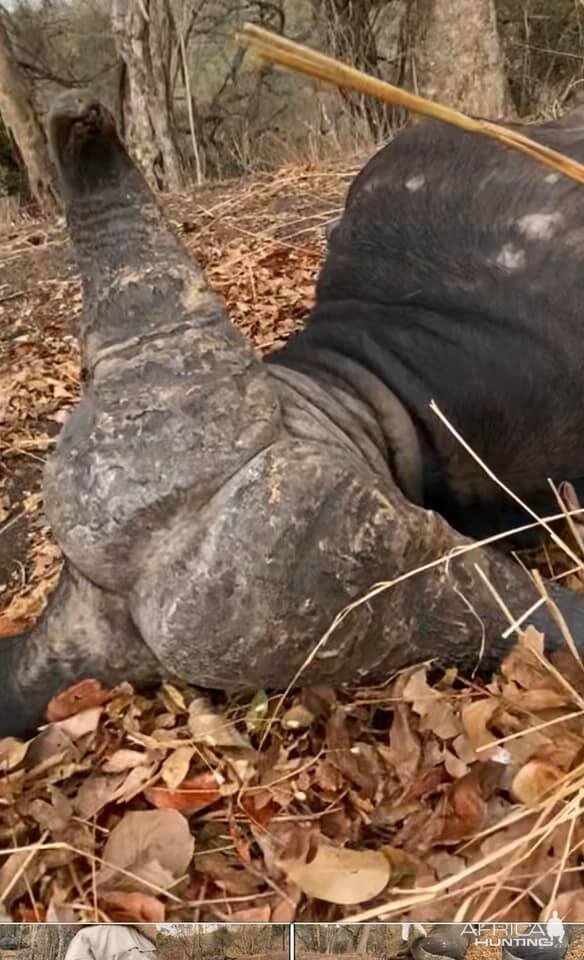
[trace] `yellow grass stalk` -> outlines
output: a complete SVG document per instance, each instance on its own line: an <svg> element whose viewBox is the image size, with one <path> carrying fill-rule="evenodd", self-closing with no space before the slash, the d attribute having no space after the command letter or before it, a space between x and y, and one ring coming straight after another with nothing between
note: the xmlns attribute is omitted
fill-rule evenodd
<svg viewBox="0 0 584 960"><path fill-rule="evenodd" d="M306 75L339 88L350 89L372 96L386 103L404 108L412 112L443 121L466 131L491 137L508 147L527 155L536 161L579 182L584 184L584 166L559 152L536 142L523 134L487 120L472 118L461 112L407 91L369 75L336 59L310 49L254 24L246 23L237 35L237 40L242 44L253 48L260 57L295 72Z"/></svg>

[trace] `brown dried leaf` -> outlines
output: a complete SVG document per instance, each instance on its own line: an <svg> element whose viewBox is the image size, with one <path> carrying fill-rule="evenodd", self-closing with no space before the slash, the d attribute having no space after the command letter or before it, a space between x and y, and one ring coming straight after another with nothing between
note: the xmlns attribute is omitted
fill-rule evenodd
<svg viewBox="0 0 584 960"><path fill-rule="evenodd" d="M231 721L217 713L206 697L199 697L192 701L189 706L188 724L192 739L197 743L203 743L212 747L220 746L225 747L245 748L250 749L251 745L248 739L237 730Z"/></svg>
<svg viewBox="0 0 584 960"><path fill-rule="evenodd" d="M389 882L391 870L387 859L380 851L343 849L322 843L312 861L284 861L281 865L289 880L296 884L306 895L331 903L347 905L367 902L380 894Z"/></svg>
<svg viewBox="0 0 584 960"><path fill-rule="evenodd" d="M99 889L120 889L150 892L148 886L139 881L146 881L168 890L188 869L194 853L194 840L185 817L175 810L129 811L110 833L103 852L103 859L109 864L99 870L96 881ZM120 867L134 875L132 878L115 870Z"/></svg>
<svg viewBox="0 0 584 960"><path fill-rule="evenodd" d="M136 922L163 923L165 919L165 907L155 896L140 892L112 891L101 891L99 899L100 905L104 908L110 920L115 923L131 923Z"/></svg>
<svg viewBox="0 0 584 960"><path fill-rule="evenodd" d="M218 800L222 794L214 773L204 772L182 782L179 787L172 789L155 786L145 791L145 795L148 801L160 809L171 810L187 810L194 812L210 805Z"/></svg>
<svg viewBox="0 0 584 960"><path fill-rule="evenodd" d="M113 775L111 776L92 776L82 782L74 802L75 808L79 816L89 821L95 816L108 804L113 801L123 780L123 775Z"/></svg>
<svg viewBox="0 0 584 960"><path fill-rule="evenodd" d="M410 716L410 708L405 704L398 703L396 707L390 732L390 745L389 758L401 783L407 785L413 781L419 768L422 750L420 739L416 733L412 730Z"/></svg>
<svg viewBox="0 0 584 960"><path fill-rule="evenodd" d="M25 875L28 884L35 884L45 871L45 866L41 856L37 855L31 859L29 851L20 851L11 854L5 859L0 867L0 902L9 905L25 893L26 889Z"/></svg>
<svg viewBox="0 0 584 960"><path fill-rule="evenodd" d="M28 743L12 738L0 739L0 773L4 775L19 766L23 761L28 750Z"/></svg>
<svg viewBox="0 0 584 960"><path fill-rule="evenodd" d="M79 682L52 698L47 707L46 714L47 720L51 722L63 720L91 707L102 706L110 697L110 693L96 680L87 679Z"/></svg>
<svg viewBox="0 0 584 960"><path fill-rule="evenodd" d="M488 724L500 705L495 698L487 698L473 701L462 708L461 715L465 734L475 750L487 746L497 740L488 729ZM487 759L491 752L482 750L480 755L483 759Z"/></svg>
<svg viewBox="0 0 584 960"><path fill-rule="evenodd" d="M190 746L176 748L164 762L161 769L161 777L167 787L171 790L176 789L187 777L194 752L194 747Z"/></svg>
<svg viewBox="0 0 584 960"><path fill-rule="evenodd" d="M454 783L449 796L451 811L446 819L441 837L441 842L459 840L479 832L484 822L486 813L486 805L483 798L478 777L471 773Z"/></svg>
<svg viewBox="0 0 584 960"><path fill-rule="evenodd" d="M121 773L133 769L138 766L144 765L147 759L146 754L142 751L127 749L120 749L114 753L103 763L102 768L105 773Z"/></svg>
<svg viewBox="0 0 584 960"><path fill-rule="evenodd" d="M515 776L511 788L511 792L514 798L528 806L536 806L543 797L547 793L559 782L563 775L562 771L553 764L547 761L533 759L524 765Z"/></svg>

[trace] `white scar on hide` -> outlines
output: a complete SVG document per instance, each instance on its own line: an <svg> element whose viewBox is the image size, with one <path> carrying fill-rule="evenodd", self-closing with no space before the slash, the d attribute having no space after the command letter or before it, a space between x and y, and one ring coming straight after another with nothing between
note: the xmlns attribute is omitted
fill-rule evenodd
<svg viewBox="0 0 584 960"><path fill-rule="evenodd" d="M550 239L554 234L557 226L559 226L563 218L561 214L557 213L539 213L527 214L517 220L517 226L520 232L530 239Z"/></svg>
<svg viewBox="0 0 584 960"><path fill-rule="evenodd" d="M418 175L408 179L405 183L405 188L412 192L417 191L425 185L426 180L424 175Z"/></svg>
<svg viewBox="0 0 584 960"><path fill-rule="evenodd" d="M526 263L526 256L525 251L517 247L510 243L503 246L499 252L495 261L498 266L510 271L518 270L524 267Z"/></svg>

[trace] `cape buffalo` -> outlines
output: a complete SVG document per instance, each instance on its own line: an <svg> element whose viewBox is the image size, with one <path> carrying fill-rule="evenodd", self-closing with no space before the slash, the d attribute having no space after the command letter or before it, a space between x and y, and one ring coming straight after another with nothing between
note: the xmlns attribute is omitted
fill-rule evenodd
<svg viewBox="0 0 584 960"><path fill-rule="evenodd" d="M491 527L492 485L440 427L427 407L433 397L467 439L502 477L536 502L547 475L576 481L582 472L578 400L584 372L579 323L584 205L583 187L491 142L431 123L416 127L376 156L354 183L318 284L317 303L306 329L264 364L230 323L222 301L209 290L198 266L164 223L149 189L118 138L110 112L89 97L74 91L59 99L48 121L70 232L83 279L85 310L79 334L87 380L82 399L64 427L45 473L45 510L67 561L61 584L33 631L0 643L0 735L23 735L41 719L46 702L56 690L86 676L148 684L172 675L201 686L226 689L281 688L290 682L359 683L431 657L466 671L494 668L513 642L502 635L507 621L492 591L518 616L539 596L522 568L502 552L476 547L446 521L467 532ZM584 599L551 584L549 590L582 650L584 646ZM576 154L579 140L568 122L538 133ZM554 620L541 606L530 617L553 649L562 641ZM358 602L380 580L393 584ZM327 632L336 615L350 603L355 606Z"/></svg>

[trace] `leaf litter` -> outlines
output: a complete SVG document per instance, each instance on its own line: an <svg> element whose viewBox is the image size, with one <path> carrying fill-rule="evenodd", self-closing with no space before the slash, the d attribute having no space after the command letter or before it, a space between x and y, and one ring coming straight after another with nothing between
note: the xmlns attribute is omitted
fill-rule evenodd
<svg viewBox="0 0 584 960"><path fill-rule="evenodd" d="M289 694L282 703L267 691L236 698L168 684L146 697L125 683L110 691L91 679L63 692L48 705L47 725L28 743L0 740L0 909L12 919L165 921L259 919L263 921L367 919L438 920L463 910L465 919L538 919L554 908L571 922L584 921L583 849L584 674L568 651L557 665L566 683L543 657L540 635L529 630L489 684L465 682L452 670L436 674L426 664L404 672L381 686L346 689L312 688ZM17 228L0 242L0 282L20 293L0 306L0 639L27 628L39 615L58 578L62 558L43 517L40 479L44 461L79 392L80 374L75 329L82 298L61 222L45 226L42 244L30 248ZM201 262L213 287L225 295L233 320L264 353L284 342L306 319L322 254L324 224L338 214L356 167L296 168L164 199L167 216ZM582 591L581 574L567 575L567 585Z"/></svg>

